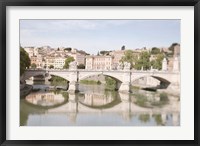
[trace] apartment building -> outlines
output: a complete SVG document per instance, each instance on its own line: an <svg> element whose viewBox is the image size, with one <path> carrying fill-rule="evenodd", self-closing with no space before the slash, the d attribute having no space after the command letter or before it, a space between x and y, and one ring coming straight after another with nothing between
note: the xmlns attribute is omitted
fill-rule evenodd
<svg viewBox="0 0 200 146"><path fill-rule="evenodd" d="M101 69L105 70L109 70L112 69L112 63L113 57L111 56L99 56L94 55L90 56L86 56L86 69L101 70Z"/></svg>
<svg viewBox="0 0 200 146"><path fill-rule="evenodd" d="M60 58L62 57L58 58L55 58L54 61L54 68L57 69L62 69L65 63L65 58Z"/></svg>

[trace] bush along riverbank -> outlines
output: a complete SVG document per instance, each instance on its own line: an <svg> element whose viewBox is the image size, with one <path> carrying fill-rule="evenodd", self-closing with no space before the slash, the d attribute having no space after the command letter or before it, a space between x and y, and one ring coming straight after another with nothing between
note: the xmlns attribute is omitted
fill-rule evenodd
<svg viewBox="0 0 200 146"><path fill-rule="evenodd" d="M50 80L49 78L49 80L51 84L51 86L67 86L68 82L68 81L63 78L56 76L52 76Z"/></svg>
<svg viewBox="0 0 200 146"><path fill-rule="evenodd" d="M116 88L117 82L113 79L110 77L105 77L105 83L102 83L102 82L98 80L99 81L93 80L80 80L81 85L82 84L91 85L101 85L101 84L105 85L105 90L109 90L112 91L116 90Z"/></svg>
<svg viewBox="0 0 200 146"><path fill-rule="evenodd" d="M100 85L102 83L98 80L99 81L91 80L81 80L80 82L81 84L94 85L95 84Z"/></svg>
<svg viewBox="0 0 200 146"><path fill-rule="evenodd" d="M105 85L105 90L112 90L110 91L116 90L117 81L116 81L110 77L105 77L106 84Z"/></svg>

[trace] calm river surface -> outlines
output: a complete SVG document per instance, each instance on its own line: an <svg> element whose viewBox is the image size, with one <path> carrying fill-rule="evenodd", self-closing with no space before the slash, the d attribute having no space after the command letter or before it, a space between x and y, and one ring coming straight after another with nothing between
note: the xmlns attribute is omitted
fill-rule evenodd
<svg viewBox="0 0 200 146"><path fill-rule="evenodd" d="M180 101L179 97L172 96L165 93L161 93L139 90L135 90L130 94L126 94L115 91L106 91L103 85L79 85L80 92L75 94L69 94L68 92L59 90L53 91L45 91L45 87L47 87L47 85L36 84L32 87L41 89L37 91L33 91L28 95L24 98L20 98L20 125L23 126L180 126Z"/></svg>

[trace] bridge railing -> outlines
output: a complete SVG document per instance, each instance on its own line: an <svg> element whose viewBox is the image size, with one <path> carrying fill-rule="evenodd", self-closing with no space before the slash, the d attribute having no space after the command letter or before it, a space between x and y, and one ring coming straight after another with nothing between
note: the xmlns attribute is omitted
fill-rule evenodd
<svg viewBox="0 0 200 146"><path fill-rule="evenodd" d="M53 72L69 72L78 71L82 72L80 71L85 72L83 71L88 72L125 72L140 73L161 73L165 74L174 73L180 73L176 71L171 71L155 70L119 70L107 69L101 70L103 69L99 70L101 69L78 69L74 70L66 69L28 69L25 71L30 72L46 72L44 71Z"/></svg>

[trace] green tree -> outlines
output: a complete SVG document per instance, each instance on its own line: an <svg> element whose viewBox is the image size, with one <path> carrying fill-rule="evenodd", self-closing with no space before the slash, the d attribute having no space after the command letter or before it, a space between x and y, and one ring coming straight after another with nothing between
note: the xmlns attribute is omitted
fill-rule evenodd
<svg viewBox="0 0 200 146"><path fill-rule="evenodd" d="M84 64L80 64L76 67L79 69L85 69L85 65Z"/></svg>
<svg viewBox="0 0 200 146"><path fill-rule="evenodd" d="M51 69L55 67L52 65L49 66L50 70Z"/></svg>
<svg viewBox="0 0 200 146"><path fill-rule="evenodd" d="M21 47L20 48L20 75L22 75L27 67L28 69L31 63L28 53Z"/></svg>
<svg viewBox="0 0 200 146"><path fill-rule="evenodd" d="M31 68L35 69L37 66L35 63L32 63L31 66Z"/></svg>
<svg viewBox="0 0 200 146"><path fill-rule="evenodd" d="M178 46L178 43L172 43L170 47L168 49L173 52L166 54L171 57L172 57L174 53L174 48L177 44Z"/></svg>
<svg viewBox="0 0 200 146"><path fill-rule="evenodd" d="M73 49L69 47L64 49L65 51L69 51L69 52Z"/></svg>
<svg viewBox="0 0 200 146"><path fill-rule="evenodd" d="M106 89L113 90L115 90L117 82L115 80L110 77L106 76L105 78L106 84Z"/></svg>
<svg viewBox="0 0 200 146"><path fill-rule="evenodd" d="M65 63L63 67L64 69L68 69L69 67L69 63L74 61L74 58L72 57L68 57L65 61Z"/></svg>
<svg viewBox="0 0 200 146"><path fill-rule="evenodd" d="M123 45L121 48L121 50L125 50L125 46Z"/></svg>
<svg viewBox="0 0 200 146"><path fill-rule="evenodd" d="M150 60L150 53L146 51L142 51L144 52L141 52L138 60L137 60L135 65L134 68L138 70L141 70L143 66L144 71L145 70L151 69L150 68L151 65Z"/></svg>
<svg viewBox="0 0 200 146"><path fill-rule="evenodd" d="M51 83L51 85L56 86L66 86L68 82L66 79L56 76L53 76L53 74L50 80L49 80Z"/></svg>
<svg viewBox="0 0 200 146"><path fill-rule="evenodd" d="M109 52L111 51L103 51L105 50L99 52L101 53L99 54L104 55L109 55Z"/></svg>
<svg viewBox="0 0 200 146"><path fill-rule="evenodd" d="M164 58L164 55L160 53L161 54L158 54L156 55L156 59L151 61L151 66L155 69L161 70L162 68L162 62Z"/></svg>
<svg viewBox="0 0 200 146"><path fill-rule="evenodd" d="M127 50L124 52L124 56L121 58L120 62L125 63L123 62L127 62L131 64L131 68L133 68L135 63L137 59L137 58L136 54L135 56L132 50Z"/></svg>
<svg viewBox="0 0 200 146"><path fill-rule="evenodd" d="M153 47L151 51L151 54L159 54L160 53L160 49L156 47Z"/></svg>

